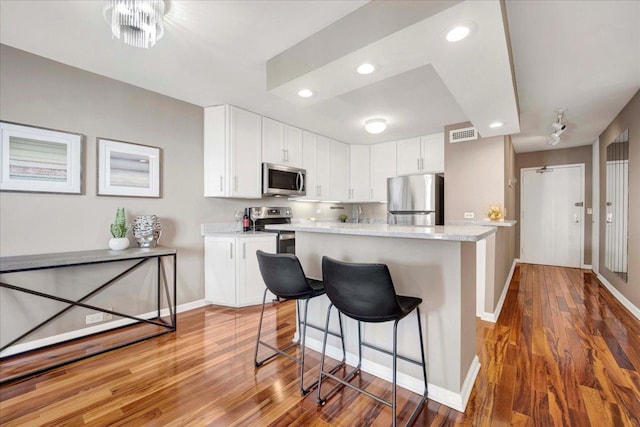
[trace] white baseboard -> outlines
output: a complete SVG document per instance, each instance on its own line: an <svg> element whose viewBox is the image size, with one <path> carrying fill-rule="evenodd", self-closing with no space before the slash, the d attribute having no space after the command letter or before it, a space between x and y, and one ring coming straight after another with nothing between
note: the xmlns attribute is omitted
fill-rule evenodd
<svg viewBox="0 0 640 427"><path fill-rule="evenodd" d="M137 322L132 319L124 318L109 322L56 335L24 343L14 345L0 352L0 357L5 357L36 349L74 339L120 327ZM208 304L203 300L198 300L176 306L176 312L179 313L201 307ZM135 316L146 319L150 319L157 316L157 311L153 311ZM168 308L161 309L161 316L168 316L169 312Z"/></svg>
<svg viewBox="0 0 640 427"><path fill-rule="evenodd" d="M592 265L588 264L582 264L581 269L593 270L592 269Z"/></svg>
<svg viewBox="0 0 640 427"><path fill-rule="evenodd" d="M480 367L479 358L475 356L468 371L461 389L459 393L457 393L430 383L428 385L429 389L428 398L458 411L464 412L472 389ZM387 366L364 359L363 358L361 370L389 382L392 382L392 369ZM397 377L397 385L420 395L424 394L424 385L423 380L398 372ZM335 360L342 360L342 352L340 348L335 346L327 345L326 355ZM322 351L322 341L308 337L306 338L306 347L314 350L320 352ZM346 359L347 364L353 367L357 364L358 359L357 354L347 352Z"/></svg>
<svg viewBox="0 0 640 427"><path fill-rule="evenodd" d="M508 275L504 284L502 293L494 311L495 312L483 312L480 316L482 320L496 323L499 316L503 306L509 287L511 281L513 276L518 259L514 259Z"/></svg>
<svg viewBox="0 0 640 427"><path fill-rule="evenodd" d="M636 318L640 320L640 308L637 307L630 301L612 285L601 275L597 273L597 277L603 284L621 304L631 312Z"/></svg>

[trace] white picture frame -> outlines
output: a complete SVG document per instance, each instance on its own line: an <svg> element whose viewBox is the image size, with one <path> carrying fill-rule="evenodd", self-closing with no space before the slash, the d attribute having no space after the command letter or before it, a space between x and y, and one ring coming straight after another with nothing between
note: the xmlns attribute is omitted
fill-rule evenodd
<svg viewBox="0 0 640 427"><path fill-rule="evenodd" d="M52 193L82 194L83 190L83 135L79 134L8 122L0 121L0 191Z"/></svg>
<svg viewBox="0 0 640 427"><path fill-rule="evenodd" d="M160 198L160 158L161 152L160 148L102 138L97 138L98 184L98 196L119 196Z"/></svg>

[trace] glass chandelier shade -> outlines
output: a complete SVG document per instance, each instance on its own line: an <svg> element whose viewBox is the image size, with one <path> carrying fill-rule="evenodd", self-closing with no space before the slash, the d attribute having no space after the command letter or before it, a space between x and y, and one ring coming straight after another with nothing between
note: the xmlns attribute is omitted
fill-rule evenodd
<svg viewBox="0 0 640 427"><path fill-rule="evenodd" d="M164 33L163 24L163 20L165 13L165 5L163 0L105 0L103 12L105 19L110 25L113 36L123 41L125 44L139 48L149 48L154 46L157 40L161 39Z"/></svg>

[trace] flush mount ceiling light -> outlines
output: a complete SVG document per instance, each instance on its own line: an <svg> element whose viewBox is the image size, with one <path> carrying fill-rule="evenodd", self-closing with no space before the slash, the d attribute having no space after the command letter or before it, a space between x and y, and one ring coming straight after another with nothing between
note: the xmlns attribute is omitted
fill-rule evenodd
<svg viewBox="0 0 640 427"><path fill-rule="evenodd" d="M456 42L461 40L465 38L470 34L471 30L470 26L462 25L458 25L449 30L446 35L446 40L450 42Z"/></svg>
<svg viewBox="0 0 640 427"><path fill-rule="evenodd" d="M157 40L163 38L163 20L165 13L165 5L163 0L105 0L104 5L103 12L105 20L110 24L113 36L122 40L126 44L134 47L147 49L154 46Z"/></svg>
<svg viewBox="0 0 640 427"><path fill-rule="evenodd" d="M382 132L386 129L387 124L385 119L381 118L374 118L366 121L365 124L365 130L369 133L374 134L378 134Z"/></svg>
<svg viewBox="0 0 640 427"><path fill-rule="evenodd" d="M357 72L360 74L365 75L373 73L376 69L376 68L373 64L367 63L363 63L357 68Z"/></svg>
<svg viewBox="0 0 640 427"><path fill-rule="evenodd" d="M301 97L306 98L313 96L313 92L311 90L307 89L302 89L298 91L298 95Z"/></svg>
<svg viewBox="0 0 640 427"><path fill-rule="evenodd" d="M504 124L503 122L497 121L490 124L489 125L490 128L498 128L503 126Z"/></svg>

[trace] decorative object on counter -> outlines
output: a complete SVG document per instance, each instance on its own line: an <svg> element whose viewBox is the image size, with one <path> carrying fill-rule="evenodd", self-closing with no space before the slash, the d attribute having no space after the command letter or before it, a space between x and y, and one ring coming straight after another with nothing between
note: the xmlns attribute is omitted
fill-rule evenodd
<svg viewBox="0 0 640 427"><path fill-rule="evenodd" d="M344 223L345 223L347 219L347 215L343 214L338 217L341 222Z"/></svg>
<svg viewBox="0 0 640 427"><path fill-rule="evenodd" d="M151 197L160 198L160 149L156 147L151 147L119 141L97 138L98 154L98 195L117 196Z"/></svg>
<svg viewBox="0 0 640 427"><path fill-rule="evenodd" d="M111 235L113 236L109 241L109 246L111 250L123 250L129 248L129 240L126 235L132 226L126 224L125 208L117 208L117 211L114 223L110 227Z"/></svg>
<svg viewBox="0 0 640 427"><path fill-rule="evenodd" d="M235 227L235 231L242 232L243 230L243 224L242 224L244 213L242 210L235 210L234 213L234 218L236 223Z"/></svg>
<svg viewBox="0 0 640 427"><path fill-rule="evenodd" d="M79 134L52 130L31 126L0 121L0 159L3 159L0 165L0 191L38 192L82 194L82 154L83 136Z"/></svg>
<svg viewBox="0 0 640 427"><path fill-rule="evenodd" d="M156 247L158 241L162 230L162 226L157 215L143 215L135 217L133 229L134 236L139 247L146 248L152 248Z"/></svg>
<svg viewBox="0 0 640 427"><path fill-rule="evenodd" d="M500 206L498 205L490 205L488 210L487 215L490 220L495 221L502 219L502 211Z"/></svg>
<svg viewBox="0 0 640 427"><path fill-rule="evenodd" d="M253 223L253 230L255 233L256 229L256 221L260 216L260 212L254 209L250 209L250 216L251 220Z"/></svg>
<svg viewBox="0 0 640 427"><path fill-rule="evenodd" d="M103 14L106 21L110 26L113 37L120 39L126 44L138 48L143 48L148 49L154 46L157 40L162 39L164 32L163 25L163 21L165 14L165 4L163 0L106 0L103 9Z"/></svg>

